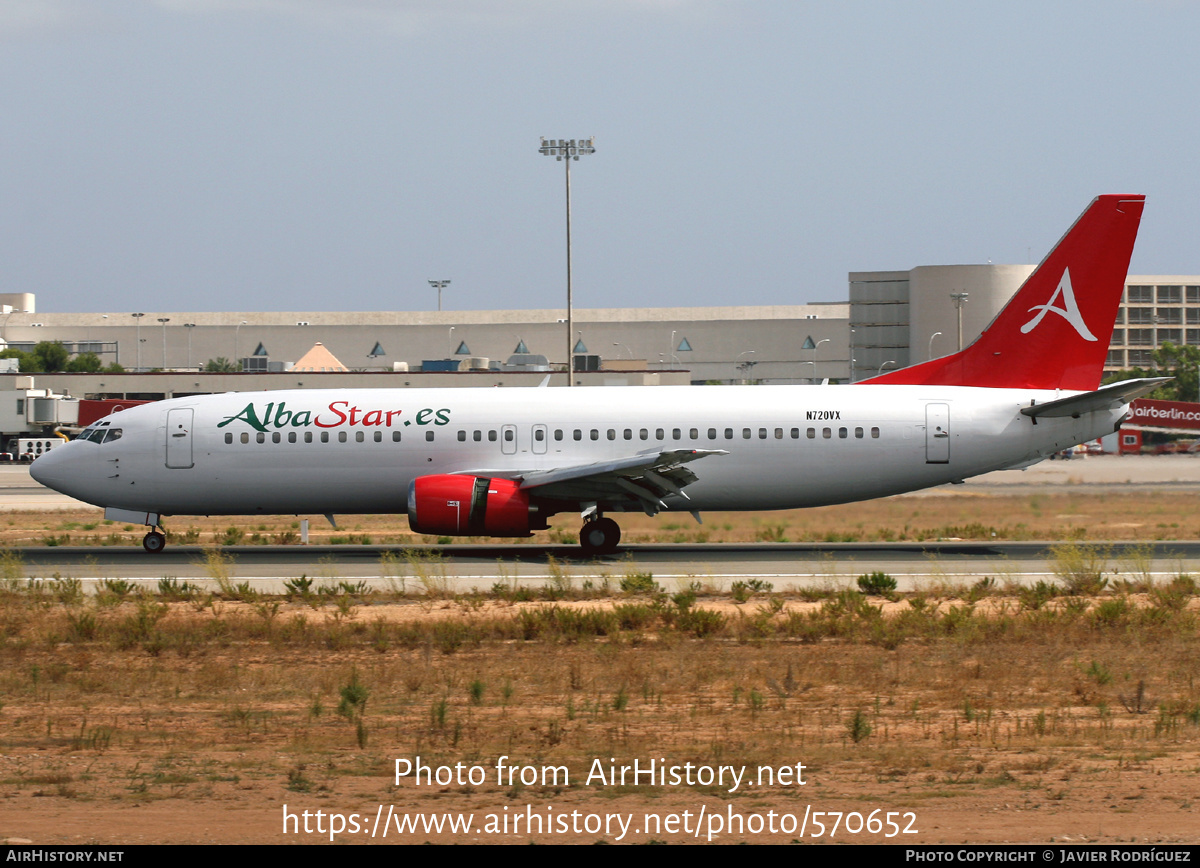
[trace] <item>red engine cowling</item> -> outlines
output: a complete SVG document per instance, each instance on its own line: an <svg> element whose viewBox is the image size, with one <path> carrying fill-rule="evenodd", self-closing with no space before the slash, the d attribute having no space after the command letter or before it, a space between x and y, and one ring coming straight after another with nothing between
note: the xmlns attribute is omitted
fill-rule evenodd
<svg viewBox="0 0 1200 868"><path fill-rule="evenodd" d="M474 535L504 537L529 536L531 528L529 498L513 480L457 475L430 475L415 479L410 486L408 502L408 515L411 529L418 533L450 535Z"/></svg>

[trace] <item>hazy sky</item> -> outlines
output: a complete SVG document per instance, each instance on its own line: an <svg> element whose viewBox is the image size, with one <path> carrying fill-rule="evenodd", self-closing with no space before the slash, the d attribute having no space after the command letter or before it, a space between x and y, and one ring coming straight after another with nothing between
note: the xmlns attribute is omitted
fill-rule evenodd
<svg viewBox="0 0 1200 868"><path fill-rule="evenodd" d="M597 152L572 168L576 307L778 304L845 300L847 272L937 264L1039 260L1096 194L1146 193L1148 201L1132 269L1136 273L1200 273L1199 3L1186 0L810 2L782 0L3 0L0 7L0 291L33 291L44 311L430 309L437 303L428 278L451 278L443 303L448 310L561 307L565 293L564 165L538 153L539 137L596 137Z"/></svg>

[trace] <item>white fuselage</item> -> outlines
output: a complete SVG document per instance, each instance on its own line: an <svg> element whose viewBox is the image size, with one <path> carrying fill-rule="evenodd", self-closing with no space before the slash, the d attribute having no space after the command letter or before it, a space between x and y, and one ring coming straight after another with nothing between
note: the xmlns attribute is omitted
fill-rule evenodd
<svg viewBox="0 0 1200 868"><path fill-rule="evenodd" d="M98 506L163 514L403 513L411 480L434 473L513 477L532 471L577 466L668 449L723 450L688 465L699 480L664 501L671 510L751 510L808 507L873 498L956 481L989 471L1028 464L1056 451L1115 430L1125 408L1033 421L1020 408L1065 396L1055 392L946 386L859 385L847 386L632 387L559 389L447 389L313 390L228 394L174 399L120 411L105 421L122 435L106 442L74 441L36 460L31 472L42 483ZM603 503L601 509L637 508Z"/></svg>

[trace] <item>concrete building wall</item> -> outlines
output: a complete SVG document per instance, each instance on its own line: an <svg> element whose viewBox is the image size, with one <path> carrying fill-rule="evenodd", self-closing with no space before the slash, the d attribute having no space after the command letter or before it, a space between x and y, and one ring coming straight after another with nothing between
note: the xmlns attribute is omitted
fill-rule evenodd
<svg viewBox="0 0 1200 868"><path fill-rule="evenodd" d="M566 362L567 344L563 310L535 311L413 312L299 312L245 313L144 312L142 318L124 314L10 314L0 320L0 340L25 349L43 340L62 341L73 351L96 351L105 363L116 361L128 369L196 369L212 358L241 359L262 351L271 362L295 362L319 341L352 371L391 371L398 361L415 371L424 360L484 358L504 363L523 341L529 353L543 355L561 367ZM587 353L649 371L687 370L692 381L789 383L848 377L848 306L842 303L793 306L576 310L574 342L581 342ZM816 356L805 346L820 343Z"/></svg>
<svg viewBox="0 0 1200 868"><path fill-rule="evenodd" d="M910 305L912 349L912 364L957 352L957 311L951 294L966 291L968 297L962 308L964 346L974 340L1007 303L1034 270L1034 265L959 265L955 266L926 266L914 268L910 273L911 301ZM930 338L938 332L942 333L933 340L930 355Z"/></svg>

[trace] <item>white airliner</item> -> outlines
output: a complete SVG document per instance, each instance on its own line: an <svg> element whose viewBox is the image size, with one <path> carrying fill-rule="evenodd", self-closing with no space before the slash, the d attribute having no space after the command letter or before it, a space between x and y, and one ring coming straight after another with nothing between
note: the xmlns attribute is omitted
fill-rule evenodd
<svg viewBox="0 0 1200 868"><path fill-rule="evenodd" d="M851 385L399 390L307 390L226 394L172 399L119 411L87 428L78 439L39 458L30 469L37 482L103 508L109 519L147 524L144 546L150 553L163 550L162 516L179 515L334 514L406 513L414 531L436 535L527 536L559 512L582 515L581 546L589 553L615 550L621 533L611 514L630 512L733 510L788 509L863 500L954 482L989 471L1027 466L1057 451L1116 430L1133 400L1164 380L1133 380L1098 388L1144 202L1143 196L1104 196L1096 199L979 338L961 352Z"/></svg>

